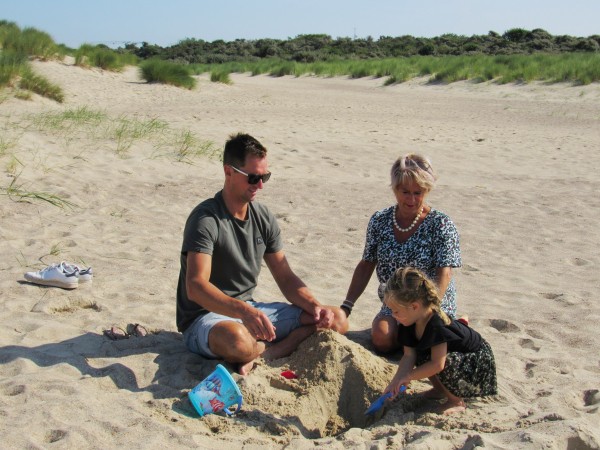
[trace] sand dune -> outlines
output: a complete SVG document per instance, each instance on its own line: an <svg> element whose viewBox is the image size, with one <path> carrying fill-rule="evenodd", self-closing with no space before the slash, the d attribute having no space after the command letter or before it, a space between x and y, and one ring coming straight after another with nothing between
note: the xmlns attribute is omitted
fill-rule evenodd
<svg viewBox="0 0 600 450"><path fill-rule="evenodd" d="M20 201L16 195L0 195L0 311L0 430L5 448L112 448L130 446L149 448L427 448L505 448L594 449L600 447L600 307L594 296L598 288L600 196L600 86L463 84L429 85L421 80L384 88L378 79L303 78L232 75L232 86L211 83L203 75L194 91L143 83L133 67L117 74L79 68L68 63L35 62L35 69L65 89L64 105L36 96L29 102L5 96L0 104L1 194L11 182L23 192L53 194L75 206L62 209L40 200ZM469 402L466 413L450 417L440 416L417 394L428 386L420 382L373 420L367 420L363 413L389 381L396 361L372 354L367 331L378 306L375 278L357 304L348 337L319 332L288 358L260 363L247 378L234 375L244 396L243 410L233 418L213 414L199 419L186 394L218 364L187 352L175 327L175 292L183 224L193 206L222 187L222 169L216 156L181 158L186 134L220 147L231 132L248 131L268 146L273 177L259 197L278 215L290 264L323 303L340 304L362 251L367 221L374 211L393 203L387 172L397 155L411 150L429 155L441 178L428 203L452 216L460 232L464 267L456 272L459 310L492 345L498 366L499 396ZM22 274L62 260L93 266L94 282L71 291L28 284ZM146 337L110 342L101 331L114 324L125 328L128 323L142 323L151 333ZM281 298L266 268L256 297L266 300ZM102 114L86 123L54 120L80 108ZM145 129L141 138L118 132L133 128ZM279 374L289 368L300 376L288 381Z"/></svg>

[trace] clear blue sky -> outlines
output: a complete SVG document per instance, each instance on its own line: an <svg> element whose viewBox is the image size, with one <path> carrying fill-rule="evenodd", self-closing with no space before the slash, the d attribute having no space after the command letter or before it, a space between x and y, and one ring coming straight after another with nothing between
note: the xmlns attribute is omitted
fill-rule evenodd
<svg viewBox="0 0 600 450"><path fill-rule="evenodd" d="M202 39L206 41L223 40L271 38L284 40L302 34L324 33L334 37L371 37L411 35L417 37L432 37L447 33L470 36L494 31L501 34L511 28L544 29L555 36L563 34L584 37L600 33L600 0L436 0L0 0L0 19L16 22L21 28L33 27L50 34L56 42L76 48L85 43L103 43L114 48L128 42L146 42L163 46L175 44L185 38Z"/></svg>

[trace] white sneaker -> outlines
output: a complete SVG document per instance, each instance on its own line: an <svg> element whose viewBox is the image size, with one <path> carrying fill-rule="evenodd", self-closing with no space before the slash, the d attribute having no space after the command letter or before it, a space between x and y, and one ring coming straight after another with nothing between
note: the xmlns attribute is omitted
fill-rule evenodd
<svg viewBox="0 0 600 450"><path fill-rule="evenodd" d="M65 268L68 266L63 263L58 264L54 264L36 272L26 272L24 276L26 280L37 284L49 286L60 287L66 289L73 289L78 287L79 281L76 270L70 271Z"/></svg>
<svg viewBox="0 0 600 450"><path fill-rule="evenodd" d="M91 282L93 278L93 272L91 266L85 269L73 264L69 264L62 261L61 265L66 272L75 272L78 279L80 283Z"/></svg>

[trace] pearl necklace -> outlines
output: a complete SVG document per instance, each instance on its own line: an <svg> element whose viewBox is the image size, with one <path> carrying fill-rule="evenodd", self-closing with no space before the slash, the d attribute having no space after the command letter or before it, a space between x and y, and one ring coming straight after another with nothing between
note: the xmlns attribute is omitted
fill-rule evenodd
<svg viewBox="0 0 600 450"><path fill-rule="evenodd" d="M398 205L396 204L394 208L393 215L393 222L398 231L403 232L407 232L411 230L417 223L424 209L424 205L421 207L412 223L406 228L404 228L400 227L397 221L396 216Z"/></svg>

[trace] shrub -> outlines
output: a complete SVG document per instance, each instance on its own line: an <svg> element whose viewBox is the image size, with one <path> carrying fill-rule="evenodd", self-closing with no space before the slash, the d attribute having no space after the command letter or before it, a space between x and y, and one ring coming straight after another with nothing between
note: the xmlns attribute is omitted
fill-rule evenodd
<svg viewBox="0 0 600 450"><path fill-rule="evenodd" d="M143 79L150 83L159 83L168 84L189 89L193 89L196 85L196 81L185 66L165 61L154 59L148 60L140 64L140 72Z"/></svg>

